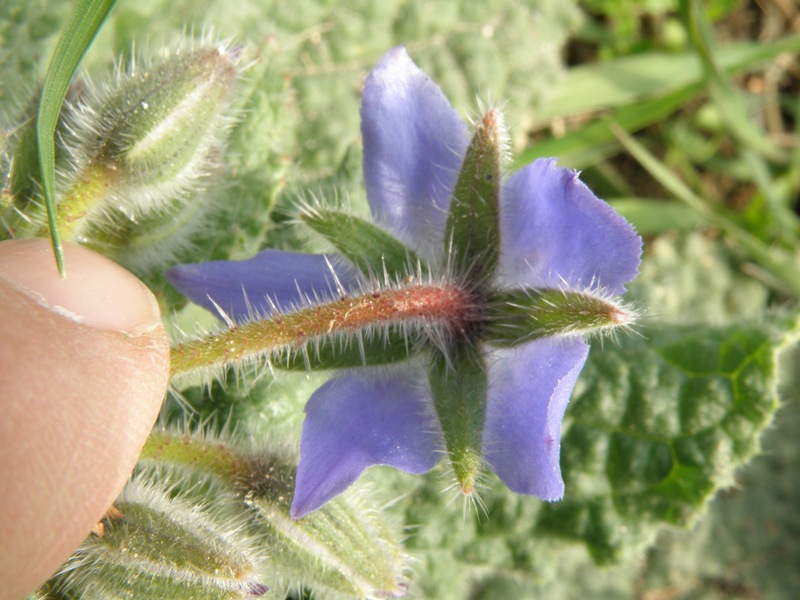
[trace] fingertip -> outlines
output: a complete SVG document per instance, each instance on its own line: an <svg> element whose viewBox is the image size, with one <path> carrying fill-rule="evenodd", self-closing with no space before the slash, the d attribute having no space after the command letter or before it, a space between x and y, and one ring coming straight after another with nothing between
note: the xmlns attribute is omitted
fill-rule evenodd
<svg viewBox="0 0 800 600"><path fill-rule="evenodd" d="M44 582L67 559L97 523L124 486L156 418L167 388L169 373L169 343L153 296L143 283L117 265L87 249L73 245L66 246L67 279L59 278L48 240L25 240L0 243L0 410L0 479L4 484L0 500L0 539L4 540L0 560L0 599L22 597Z"/></svg>
<svg viewBox="0 0 800 600"><path fill-rule="evenodd" d="M105 257L79 245L67 243L64 247L67 275L63 278L58 274L49 240L37 239L14 240L0 243L0 277L42 305L66 318L91 327L129 333L134 333L160 323L159 307L150 290L133 275L117 264Z"/></svg>

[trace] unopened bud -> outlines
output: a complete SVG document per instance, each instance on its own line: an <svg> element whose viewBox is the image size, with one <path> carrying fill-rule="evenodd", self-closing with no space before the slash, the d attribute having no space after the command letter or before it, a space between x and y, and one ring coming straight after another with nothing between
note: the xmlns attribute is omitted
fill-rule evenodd
<svg viewBox="0 0 800 600"><path fill-rule="evenodd" d="M142 452L145 463L162 469L179 465L184 475L189 472L208 473L228 489L236 490L243 505L252 515L250 530L261 542L266 550L270 587L279 589L305 587L321 597L352 598L400 597L406 592L405 559L400 541L387 517L368 501L351 493L343 495L300 520L291 519L290 511L295 479L295 466L282 452L252 451L226 441L207 437L173 435L167 432L154 432Z"/></svg>
<svg viewBox="0 0 800 600"><path fill-rule="evenodd" d="M599 294L552 289L528 290L521 289L494 293L490 298L485 337L493 344L500 346L514 346L537 338L558 335L591 334L629 325L635 320L635 313L617 301Z"/></svg>
<svg viewBox="0 0 800 600"><path fill-rule="evenodd" d="M222 45L205 44L193 48L188 45L119 72L113 83L85 93L80 101L71 105L66 120L69 133L64 139L73 164L59 177L65 183L57 195L57 210L61 237L78 241L108 252L129 246L142 223L148 223L148 234L164 223L174 222L190 193L204 188L220 164L220 148L229 123L228 109L234 84L239 72L237 64L239 52ZM25 216L29 224L16 233L18 237L46 235L44 209L40 206ZM200 203L202 194L194 194L191 202Z"/></svg>
<svg viewBox="0 0 800 600"><path fill-rule="evenodd" d="M237 599L263 596L268 590L264 577L263 555L255 539L245 534L244 519L231 517L235 497L209 481L196 481L197 488L204 490L204 495L176 492L176 487L157 475L142 473L131 480L115 504L116 509L104 519L77 552L47 586L70 597L95 598L111 596L171 600L175 598L200 598Z"/></svg>

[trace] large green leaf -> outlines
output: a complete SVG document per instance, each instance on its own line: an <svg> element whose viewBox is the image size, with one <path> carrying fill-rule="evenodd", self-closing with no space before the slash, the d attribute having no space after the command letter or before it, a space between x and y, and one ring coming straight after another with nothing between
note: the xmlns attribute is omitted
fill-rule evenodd
<svg viewBox="0 0 800 600"><path fill-rule="evenodd" d="M568 414L571 422L562 442L562 466L568 491L565 501L544 507L535 530L584 542L597 562L611 562L620 557L631 540L649 538L658 524L689 525L700 515L715 492L732 484L735 470L759 451L761 435L779 406L777 391L777 351L785 345L787 333L797 331L797 317L770 323L744 324L722 327L698 326L647 330L647 339L632 336L613 346L597 347L583 374Z"/></svg>
<svg viewBox="0 0 800 600"><path fill-rule="evenodd" d="M567 490L563 502L547 503L510 493L497 483L481 494L486 511L465 518L449 504L453 497L441 494L442 482L437 476L415 490L405 515L414 532L407 544L422 556L418 593L424 597L462 598L490 583L498 574L514 579L523 599L558 587L558 597L575 597L565 592L595 582L599 589L614 588L576 552L585 547L595 563L610 565L635 556L665 526L688 526L704 514L713 495L734 483L734 473L760 449L760 439L778 407L778 366L780 353L800 332L797 315L758 322L723 326L651 326L644 330L645 338L631 334L615 342L595 343L566 415L560 457Z"/></svg>

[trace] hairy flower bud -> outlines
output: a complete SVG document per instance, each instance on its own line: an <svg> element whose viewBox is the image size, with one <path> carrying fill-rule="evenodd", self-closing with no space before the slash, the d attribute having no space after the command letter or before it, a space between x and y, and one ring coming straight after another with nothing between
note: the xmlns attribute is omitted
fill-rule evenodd
<svg viewBox="0 0 800 600"><path fill-rule="evenodd" d="M390 522L368 502L350 495L330 503L323 509L299 521L291 519L290 508L295 478L293 462L278 452L248 450L241 444L206 436L174 434L162 431L152 434L143 451L143 464L163 470L178 467L185 477L193 473L198 477L211 476L222 488L234 493L252 517L248 528L267 552L268 585L272 588L305 586L323 597L352 598L403 596L407 584L404 573L405 559L399 540Z"/></svg>
<svg viewBox="0 0 800 600"><path fill-rule="evenodd" d="M101 598L112 592L115 597L147 598L152 600L182 598L211 598L223 600L262 596L267 592L262 551L254 538L246 533L241 516L232 519L235 497L211 482L200 479L193 482L204 493L191 495L182 492L165 478L141 473L129 482L110 513L46 588L72 597Z"/></svg>
<svg viewBox="0 0 800 600"><path fill-rule="evenodd" d="M120 69L111 83L88 88L78 101L69 104L65 122L64 143L72 164L59 173L60 189L57 195L57 211L61 236L93 246L112 254L136 246L136 236L147 236L149 246L159 242L176 245L193 229L186 222L202 213L202 194L192 194L192 207L185 205L190 193L201 191L220 164L220 147L231 119L228 114L231 92L239 73L238 63L239 51L222 44L203 42L195 46L188 43L174 50L163 52L154 59L134 62L125 70ZM15 237L46 235L44 206L24 207L24 219L16 219ZM165 255L150 251L140 262L164 263ZM176 221L183 223L180 232L172 228L165 235L152 235Z"/></svg>

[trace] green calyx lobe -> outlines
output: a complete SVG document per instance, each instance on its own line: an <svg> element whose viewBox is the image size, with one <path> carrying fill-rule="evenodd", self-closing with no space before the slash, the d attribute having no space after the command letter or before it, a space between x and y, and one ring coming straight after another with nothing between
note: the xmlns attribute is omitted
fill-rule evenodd
<svg viewBox="0 0 800 600"><path fill-rule="evenodd" d="M429 380L435 408L442 430L449 459L458 483L464 493L469 494L474 490L481 467L482 436L484 425L488 380L485 362L477 345L458 345L449 356L437 355L429 371Z"/></svg>
<svg viewBox="0 0 800 600"><path fill-rule="evenodd" d="M384 272L391 275L408 273L410 267L415 267L421 264L415 253L400 241L368 221L334 210L320 209L302 213L300 218L316 232L324 237L340 252L361 270L367 276L383 276Z"/></svg>
<svg viewBox="0 0 800 600"><path fill-rule="evenodd" d="M488 280L494 272L499 258L499 203L503 137L501 115L497 109L489 109L481 119L465 156L454 191L446 226L446 243L451 244L451 251L458 272L467 275L471 280L480 282Z"/></svg>
<svg viewBox="0 0 800 600"><path fill-rule="evenodd" d="M554 289L519 289L494 292L488 298L487 322L482 331L488 341L497 346L506 347L515 346L537 338L561 334L585 334L628 324L632 321L631 315L618 305L604 298L588 293Z"/></svg>

